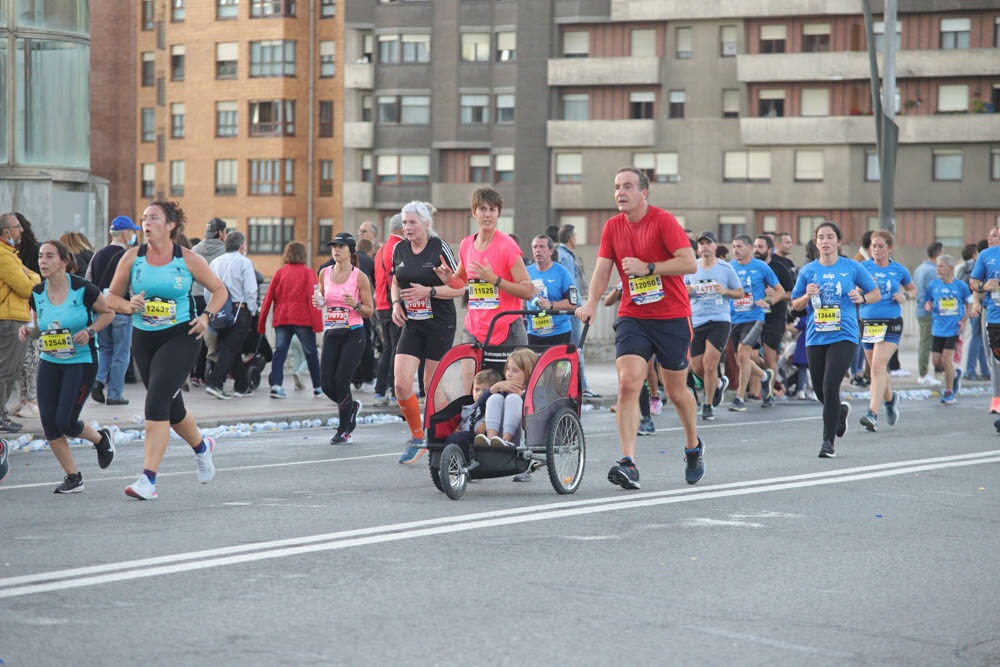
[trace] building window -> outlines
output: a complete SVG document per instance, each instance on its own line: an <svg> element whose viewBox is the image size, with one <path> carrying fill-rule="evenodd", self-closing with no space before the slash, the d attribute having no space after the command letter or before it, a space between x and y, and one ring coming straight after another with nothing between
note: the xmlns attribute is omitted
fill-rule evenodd
<svg viewBox="0 0 1000 667"><path fill-rule="evenodd" d="M935 216L934 220L935 232L935 241L939 242L946 246L955 247L961 247L965 244L964 223L964 216Z"/></svg>
<svg viewBox="0 0 1000 667"><path fill-rule="evenodd" d="M970 46L970 38L971 22L969 18L945 18L940 20L940 50L968 49Z"/></svg>
<svg viewBox="0 0 1000 667"><path fill-rule="evenodd" d="M994 36L994 47L1000 48L1000 16L995 17Z"/></svg>
<svg viewBox="0 0 1000 667"><path fill-rule="evenodd" d="M323 138L330 138L334 136L334 105L333 101L319 101L319 108L318 137Z"/></svg>
<svg viewBox="0 0 1000 667"><path fill-rule="evenodd" d="M679 181L679 167L678 152L661 152L659 153L635 153L632 157L632 164L646 175L649 182L664 183L675 183Z"/></svg>
<svg viewBox="0 0 1000 667"><path fill-rule="evenodd" d="M236 159L222 159L215 161L215 194L222 196L231 196L237 194L237 180L238 164Z"/></svg>
<svg viewBox="0 0 1000 667"><path fill-rule="evenodd" d="M399 35L378 35L378 44L379 62L382 64L397 64L400 62L399 49Z"/></svg>
<svg viewBox="0 0 1000 667"><path fill-rule="evenodd" d="M563 33L563 46L562 55L567 58L588 57L589 53L589 31L583 30L578 30L574 31L568 31Z"/></svg>
<svg viewBox="0 0 1000 667"><path fill-rule="evenodd" d="M724 160L723 180L728 183L737 182L765 182L770 180L770 153L766 151L725 151Z"/></svg>
<svg viewBox="0 0 1000 667"><path fill-rule="evenodd" d="M172 7L171 20L174 22L184 22L186 14L185 5L185 0L172 0Z"/></svg>
<svg viewBox="0 0 1000 667"><path fill-rule="evenodd" d="M556 173L555 182L558 184L575 184L582 183L582 165L583 161L581 153L560 153L556 155Z"/></svg>
<svg viewBox="0 0 1000 667"><path fill-rule="evenodd" d="M171 106L171 138L176 139L183 139L185 136L185 103L173 103Z"/></svg>
<svg viewBox="0 0 1000 667"><path fill-rule="evenodd" d="M738 35L737 26L729 25L720 26L720 55L723 57L735 57L738 52Z"/></svg>
<svg viewBox="0 0 1000 667"><path fill-rule="evenodd" d="M515 118L515 94L512 93L508 94L496 94L496 123L513 123Z"/></svg>
<svg viewBox="0 0 1000 667"><path fill-rule="evenodd" d="M629 93L629 119L651 119L655 117L654 113L655 93L651 91L638 91Z"/></svg>
<svg viewBox="0 0 1000 667"><path fill-rule="evenodd" d="M143 52L141 55L141 86L146 87L151 87L155 85L155 54L152 52Z"/></svg>
<svg viewBox="0 0 1000 667"><path fill-rule="evenodd" d="M800 94L800 104L801 106L800 115L804 117L818 117L829 116L829 89L803 88Z"/></svg>
<svg viewBox="0 0 1000 667"><path fill-rule="evenodd" d="M938 86L938 106L937 111L942 113L951 112L964 112L968 111L969 105L969 90L967 84L943 84Z"/></svg>
<svg viewBox="0 0 1000 667"><path fill-rule="evenodd" d="M737 89L724 89L722 99L722 118L738 118L740 109L740 91Z"/></svg>
<svg viewBox="0 0 1000 667"><path fill-rule="evenodd" d="M238 4L239 0L216 0L216 16L217 20L232 19L238 18Z"/></svg>
<svg viewBox="0 0 1000 667"><path fill-rule="evenodd" d="M360 42L360 57L359 62L364 63L374 63L373 56L375 45L374 36L370 33L363 33Z"/></svg>
<svg viewBox="0 0 1000 667"><path fill-rule="evenodd" d="M430 63L430 35L426 34L404 34L401 36L402 50L402 62L406 64Z"/></svg>
<svg viewBox="0 0 1000 667"><path fill-rule="evenodd" d="M360 158L360 175L361 181L370 183L373 179L372 156L370 153L363 153Z"/></svg>
<svg viewBox="0 0 1000 667"><path fill-rule="evenodd" d="M296 0L251 0L250 5L250 18L285 17L294 17L296 14Z"/></svg>
<svg viewBox="0 0 1000 667"><path fill-rule="evenodd" d="M761 117L784 117L785 90L781 89L760 89L758 96L758 115Z"/></svg>
<svg viewBox="0 0 1000 667"><path fill-rule="evenodd" d="M677 59L689 59L693 57L693 29L690 27L678 27L676 30L676 47L675 54Z"/></svg>
<svg viewBox="0 0 1000 667"><path fill-rule="evenodd" d="M427 125L430 121L430 96L379 96L377 101L378 119L379 124L414 124Z"/></svg>
<svg viewBox="0 0 1000 667"><path fill-rule="evenodd" d="M990 166L991 180L996 181L1000 181L1000 148L993 148L991 151L990 161L991 167Z"/></svg>
<svg viewBox="0 0 1000 667"><path fill-rule="evenodd" d="M829 52L830 48L830 23L807 23L802 26L802 52L815 53Z"/></svg>
<svg viewBox="0 0 1000 667"><path fill-rule="evenodd" d="M589 95L581 93L563 94L562 101L563 120L584 121L589 119Z"/></svg>
<svg viewBox="0 0 1000 667"><path fill-rule="evenodd" d="M155 4L154 0L142 0L142 31L150 31L154 29L155 25Z"/></svg>
<svg viewBox="0 0 1000 667"><path fill-rule="evenodd" d="M933 151L933 181L962 181L963 159L963 153L960 151L943 150L943 151Z"/></svg>
<svg viewBox="0 0 1000 667"><path fill-rule="evenodd" d="M373 122L373 114L374 96L370 95L361 95L361 105L360 120L363 122Z"/></svg>
<svg viewBox="0 0 1000 667"><path fill-rule="evenodd" d="M248 252L255 254L281 254L288 243L294 240L294 218L289 217L279 218L268 218L250 217L248 221Z"/></svg>
<svg viewBox="0 0 1000 667"><path fill-rule="evenodd" d="M185 75L185 45L171 45L171 81L184 81Z"/></svg>
<svg viewBox="0 0 1000 667"><path fill-rule="evenodd" d="M630 32L630 53L631 57L657 57L656 42L656 31L651 29L632 29Z"/></svg>
<svg viewBox="0 0 1000 667"><path fill-rule="evenodd" d="M153 198L155 193L155 164L149 163L144 163L141 167L141 192L140 196L147 199Z"/></svg>
<svg viewBox="0 0 1000 667"><path fill-rule="evenodd" d="M266 100L264 101L249 101L249 137L270 137L295 136L295 100Z"/></svg>
<svg viewBox="0 0 1000 667"><path fill-rule="evenodd" d="M335 41L321 41L319 46L320 56L320 78L327 78L334 77L336 72L335 59Z"/></svg>
<svg viewBox="0 0 1000 667"><path fill-rule="evenodd" d="M805 151L795 151L795 181L800 182L812 181L824 181L824 155L823 151L817 151L805 150Z"/></svg>
<svg viewBox="0 0 1000 667"><path fill-rule="evenodd" d="M516 33L512 31L505 31L496 33L496 62L514 62L516 59Z"/></svg>
<svg viewBox="0 0 1000 667"><path fill-rule="evenodd" d="M469 183L490 183L490 154L472 154L469 159Z"/></svg>
<svg viewBox="0 0 1000 667"><path fill-rule="evenodd" d="M490 33L461 33L461 60L465 62L488 62L490 58Z"/></svg>
<svg viewBox="0 0 1000 667"><path fill-rule="evenodd" d="M429 157L425 155L379 155L376 162L376 182L381 185L425 183L429 182Z"/></svg>
<svg viewBox="0 0 1000 667"><path fill-rule="evenodd" d="M238 42L216 43L216 79L234 79L237 77L238 65Z"/></svg>
<svg viewBox="0 0 1000 667"><path fill-rule="evenodd" d="M873 22L873 33L876 52L885 52L885 40L884 36L885 30L885 22ZM894 48L897 52L901 47L902 23L897 21L895 29L896 35Z"/></svg>
<svg viewBox="0 0 1000 667"><path fill-rule="evenodd" d="M238 103L235 101L222 101L216 103L216 137L234 137L238 136Z"/></svg>
<svg viewBox="0 0 1000 667"><path fill-rule="evenodd" d="M787 30L786 25L762 25L760 28L760 37L759 52L763 54L780 53L785 53L785 46Z"/></svg>
<svg viewBox="0 0 1000 667"><path fill-rule="evenodd" d="M185 162L182 160L170 161L170 196L183 196L185 185Z"/></svg>
<svg viewBox="0 0 1000 667"><path fill-rule="evenodd" d="M494 159L495 170L494 171L497 184L498 183L512 182L514 179L514 166L515 156L512 154L497 154Z"/></svg>
<svg viewBox="0 0 1000 667"><path fill-rule="evenodd" d="M153 142L155 139L155 108L141 108L141 142Z"/></svg>
<svg viewBox="0 0 1000 667"><path fill-rule="evenodd" d="M332 218L322 218L317 220L317 253L321 255L326 255L330 254L329 242L333 239L333 224L334 222Z"/></svg>
<svg viewBox="0 0 1000 667"><path fill-rule="evenodd" d="M827 219L823 216L797 216L798 239L798 243L804 245L813 239L816 228Z"/></svg>
<svg viewBox="0 0 1000 667"><path fill-rule="evenodd" d="M250 159L249 164L249 195L277 196L294 194L294 159Z"/></svg>
<svg viewBox="0 0 1000 667"><path fill-rule="evenodd" d="M773 233L777 232L777 216L773 215L765 215L761 217L761 231L768 233Z"/></svg>
<svg viewBox="0 0 1000 667"><path fill-rule="evenodd" d="M673 90L669 92L669 118L679 119L685 117L686 92L684 91Z"/></svg>
<svg viewBox="0 0 1000 667"><path fill-rule="evenodd" d="M261 77L288 77L295 76L295 42L290 40L250 41L250 77L254 78Z"/></svg>
<svg viewBox="0 0 1000 667"><path fill-rule="evenodd" d="M319 160L319 196L332 196L333 192L334 174L334 160Z"/></svg>
<svg viewBox="0 0 1000 667"><path fill-rule="evenodd" d="M731 243L735 237L742 234L746 234L746 216L742 215L720 215L718 219L719 233L719 241L722 243Z"/></svg>
<svg viewBox="0 0 1000 667"><path fill-rule="evenodd" d="M489 123L489 95L460 95L460 122L463 124L485 124Z"/></svg>
<svg viewBox="0 0 1000 667"><path fill-rule="evenodd" d="M880 169L879 156L877 151L869 150L865 152L865 169L864 180L867 182L880 182Z"/></svg>
<svg viewBox="0 0 1000 667"><path fill-rule="evenodd" d="M336 14L336 0L320 0L320 18L333 18Z"/></svg>

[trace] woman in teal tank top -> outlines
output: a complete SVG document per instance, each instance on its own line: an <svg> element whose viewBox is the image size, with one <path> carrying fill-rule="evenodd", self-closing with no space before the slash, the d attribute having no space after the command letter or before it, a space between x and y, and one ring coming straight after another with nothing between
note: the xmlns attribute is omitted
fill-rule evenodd
<svg viewBox="0 0 1000 667"><path fill-rule="evenodd" d="M199 352L202 337L211 319L225 305L228 294L222 282L215 276L204 259L174 242L185 226L185 214L176 202L153 201L143 211L142 224L145 243L124 253L110 285L108 299L114 311L133 316L133 334L132 349L141 378L147 390L145 413L144 468L137 481L125 489L125 494L137 499L148 500L157 499L156 474L165 453L171 428L190 445L196 455L198 480L202 483L210 482L216 473L212 458L213 438L203 438L193 416L186 410L180 390ZM212 296L201 315L196 316L190 289L193 281L199 281Z"/></svg>

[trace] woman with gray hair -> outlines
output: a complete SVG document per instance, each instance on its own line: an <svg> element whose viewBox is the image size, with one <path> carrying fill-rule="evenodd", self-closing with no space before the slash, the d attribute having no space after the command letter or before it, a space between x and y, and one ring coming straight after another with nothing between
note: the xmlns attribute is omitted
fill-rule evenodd
<svg viewBox="0 0 1000 667"><path fill-rule="evenodd" d="M209 266L226 287L229 293L236 318L233 325L218 332L217 360L212 366L206 377L206 392L222 400L252 395L247 369L242 362L241 354L243 343L253 326L253 316L257 311L258 282L253 264L246 256L246 238L242 232L234 231L227 234L225 242L225 253L211 262ZM234 379L234 394L224 390L225 382L230 372Z"/></svg>
<svg viewBox="0 0 1000 667"><path fill-rule="evenodd" d="M390 289L393 322L402 328L394 360L395 396L412 435L398 463L409 464L417 460L424 451L422 421L418 400L413 391L413 380L422 359L424 363L424 385L429 385L441 357L453 344L456 325L456 314L453 299L463 294L464 289L448 287L433 270L444 262L454 271L457 265L449 245L432 232L434 207L426 202L412 201L402 208L404 240L400 241L393 250L393 278Z"/></svg>
<svg viewBox="0 0 1000 667"><path fill-rule="evenodd" d="M954 404L959 390L961 370L954 367L954 352L960 333L963 329L970 313L967 306L972 304L972 294L968 284L955 279L955 258L944 253L937 258L936 265L938 278L928 284L925 294L921 295L924 311L930 313L932 319L931 332L932 336L931 361L934 371L943 372L944 376L940 402L946 405Z"/></svg>

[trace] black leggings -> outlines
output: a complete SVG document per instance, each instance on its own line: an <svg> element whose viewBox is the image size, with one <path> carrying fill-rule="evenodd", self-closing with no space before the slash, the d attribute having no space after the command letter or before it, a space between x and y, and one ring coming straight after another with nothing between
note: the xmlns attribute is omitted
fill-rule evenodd
<svg viewBox="0 0 1000 667"><path fill-rule="evenodd" d="M858 345L856 341L840 341L826 345L807 346L806 350L810 374L817 397L823 404L823 441L833 443L840 417L840 386L856 353Z"/></svg>
<svg viewBox="0 0 1000 667"><path fill-rule="evenodd" d="M58 364L42 359L39 364L37 375L37 402L41 421L46 439L50 441L62 437L76 437L81 434L85 426L79 417L97 373L97 364L91 363Z"/></svg>
<svg viewBox="0 0 1000 667"><path fill-rule="evenodd" d="M340 424L345 429L353 409L353 398L351 392L351 383L353 375L361 360L366 344L365 331L362 326L343 333L329 331L324 335L321 356L321 386L325 395L338 405Z"/></svg>
<svg viewBox="0 0 1000 667"><path fill-rule="evenodd" d="M181 388L189 373L203 343L189 332L189 324L182 323L161 331L147 331L133 327L132 350L141 379L147 390L144 412L146 421L168 421L172 425L181 422L187 414L181 394Z"/></svg>

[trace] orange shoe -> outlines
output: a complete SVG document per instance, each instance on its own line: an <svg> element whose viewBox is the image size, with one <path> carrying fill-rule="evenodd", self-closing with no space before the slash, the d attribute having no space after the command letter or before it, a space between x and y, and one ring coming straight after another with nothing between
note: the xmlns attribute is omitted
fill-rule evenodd
<svg viewBox="0 0 1000 667"><path fill-rule="evenodd" d="M1000 397L993 397L991 401L990 408L990 413L1000 414Z"/></svg>

